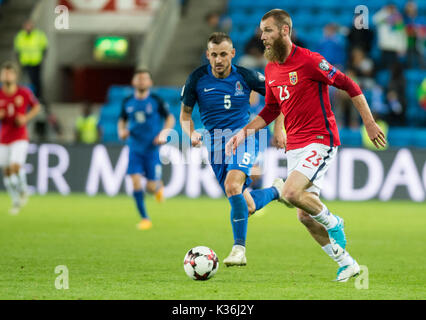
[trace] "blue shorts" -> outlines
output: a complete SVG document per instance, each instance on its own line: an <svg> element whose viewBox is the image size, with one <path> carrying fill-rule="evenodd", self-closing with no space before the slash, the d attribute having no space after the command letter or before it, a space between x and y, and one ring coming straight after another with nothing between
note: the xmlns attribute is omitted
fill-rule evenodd
<svg viewBox="0 0 426 320"><path fill-rule="evenodd" d="M227 173L231 170L240 170L246 174L246 180L243 186L243 191L250 185L252 181L250 177L252 168L256 160L259 150L258 139L254 136L249 136L245 141L245 143L240 145L237 149L235 154L228 157L225 154L225 144L222 149L210 153L210 163L216 177L223 191L225 192L225 187L224 185Z"/></svg>
<svg viewBox="0 0 426 320"><path fill-rule="evenodd" d="M130 149L129 152L129 161L128 165L127 174L131 175L136 174L140 174L144 176L149 180L155 181L161 179L161 174L162 168L158 149L153 150L141 152Z"/></svg>

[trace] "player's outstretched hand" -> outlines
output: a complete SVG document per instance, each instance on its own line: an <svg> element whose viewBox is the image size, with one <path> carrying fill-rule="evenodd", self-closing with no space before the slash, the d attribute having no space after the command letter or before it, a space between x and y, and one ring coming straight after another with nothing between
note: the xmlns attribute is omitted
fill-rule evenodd
<svg viewBox="0 0 426 320"><path fill-rule="evenodd" d="M124 129L119 129L118 134L120 139L124 140L127 139L127 138L130 134L129 130L126 128Z"/></svg>
<svg viewBox="0 0 426 320"><path fill-rule="evenodd" d="M201 134L196 131L193 131L191 135L191 143L192 147L200 147L202 144L202 138Z"/></svg>
<svg viewBox="0 0 426 320"><path fill-rule="evenodd" d="M27 117L25 115L21 114L20 114L16 116L15 121L16 125L20 127L25 125L27 122Z"/></svg>
<svg viewBox="0 0 426 320"><path fill-rule="evenodd" d="M385 147L387 142L386 141L385 135L379 126L374 122L370 123L372 124L366 125L366 130L369 137L377 149L380 149L380 147Z"/></svg>
<svg viewBox="0 0 426 320"><path fill-rule="evenodd" d="M225 153L228 157L229 156L232 154L236 155L235 154L238 147L245 139L245 134L243 130L240 130L237 134L232 137L227 143L225 147Z"/></svg>
<svg viewBox="0 0 426 320"><path fill-rule="evenodd" d="M169 130L162 130L155 138L153 142L156 145L162 145L166 143L167 143L168 131Z"/></svg>

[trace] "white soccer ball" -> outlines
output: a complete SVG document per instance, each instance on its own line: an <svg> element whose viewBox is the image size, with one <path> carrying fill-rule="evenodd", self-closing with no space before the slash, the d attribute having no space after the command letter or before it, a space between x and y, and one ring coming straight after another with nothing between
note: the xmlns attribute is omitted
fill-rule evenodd
<svg viewBox="0 0 426 320"><path fill-rule="evenodd" d="M207 247L203 246L198 246L189 250L185 256L184 261L184 269L186 273L191 279L196 280L207 280L213 277L217 271L219 266L218 258L215 252L211 249Z"/></svg>

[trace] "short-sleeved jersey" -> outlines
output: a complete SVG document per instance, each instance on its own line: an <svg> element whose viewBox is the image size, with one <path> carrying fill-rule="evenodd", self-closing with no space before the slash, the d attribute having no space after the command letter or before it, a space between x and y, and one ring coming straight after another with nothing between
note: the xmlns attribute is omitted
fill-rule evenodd
<svg viewBox="0 0 426 320"><path fill-rule="evenodd" d="M146 99L138 99L133 95L123 100L120 118L128 122L128 126L130 133L128 141L129 149L141 152L147 149L158 148L153 143L154 138L159 134L163 127L164 120L169 114L168 108L165 102L156 94L150 93Z"/></svg>
<svg viewBox="0 0 426 320"><path fill-rule="evenodd" d="M249 97L252 90L256 91L265 96L265 79L262 74L239 66L231 65L231 72L229 76L223 79L214 77L210 64L200 67L193 71L187 80L185 85L182 90L181 99L184 105L192 107L198 102L201 120L205 128L212 134L215 129L219 129L224 130L229 129L233 131L242 128L249 122L250 110Z"/></svg>
<svg viewBox="0 0 426 320"><path fill-rule="evenodd" d="M302 148L311 143L319 143L332 146L340 146L340 141L335 117L332 111L329 96L328 85L333 85L336 76L339 71L331 65L319 54L297 46L293 45L291 52L284 63L268 63L265 69L266 85L265 108L279 108L284 115L284 122L287 135L287 150ZM258 115L262 116L263 111Z"/></svg>
<svg viewBox="0 0 426 320"><path fill-rule="evenodd" d="M0 109L4 110L6 116L1 120L0 143L3 144L10 144L19 140L29 140L28 133L26 125L20 126L16 125L16 119L18 115L26 115L28 107L33 107L39 103L33 93L27 87L18 86L18 88L14 94L8 96L0 87Z"/></svg>

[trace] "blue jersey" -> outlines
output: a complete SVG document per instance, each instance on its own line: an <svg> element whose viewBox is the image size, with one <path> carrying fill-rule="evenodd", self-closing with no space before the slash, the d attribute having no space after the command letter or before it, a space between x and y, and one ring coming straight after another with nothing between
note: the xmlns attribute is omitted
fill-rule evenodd
<svg viewBox="0 0 426 320"><path fill-rule="evenodd" d="M121 110L120 119L128 122L130 134L128 141L130 151L143 152L148 149L155 149L159 147L153 144L154 137L155 138L163 128L164 120L169 114L169 112L165 102L157 95L150 93L148 97L144 99L138 99L133 95L128 97L123 101Z"/></svg>
<svg viewBox="0 0 426 320"><path fill-rule="evenodd" d="M185 106L192 107L198 102L201 120L205 128L209 131L210 135L206 136L214 140L204 142L209 151L209 160L215 175L224 193L225 189L224 183L229 170L239 170L245 173L247 177L243 189L251 183L250 173L258 152L258 139L254 135L247 138L244 143L239 146L235 155L226 156L224 150L225 143L235 131L248 124L250 115L250 105L249 100L252 89L265 96L265 79L262 74L242 67L232 65L230 75L223 79L217 78L212 74L211 65L204 65L195 70L189 77L182 91L181 100ZM220 139L216 139L215 132L216 128L221 130Z"/></svg>
<svg viewBox="0 0 426 320"><path fill-rule="evenodd" d="M262 74L242 67L232 65L230 75L224 79L216 78L212 73L210 64L197 68L188 78L182 92L181 99L184 105L194 107L197 101L199 108L202 123L207 130L212 134L214 129L229 129L233 131L242 128L249 122L250 110L249 97L252 90L256 91L265 96L265 79Z"/></svg>

